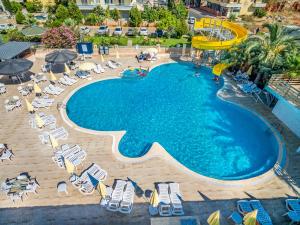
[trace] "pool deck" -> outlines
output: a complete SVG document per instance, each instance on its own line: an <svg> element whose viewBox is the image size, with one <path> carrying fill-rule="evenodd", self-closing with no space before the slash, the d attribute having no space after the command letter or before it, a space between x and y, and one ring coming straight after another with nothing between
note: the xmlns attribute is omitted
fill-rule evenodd
<svg viewBox="0 0 300 225"><path fill-rule="evenodd" d="M238 187L232 187L207 182L185 173L164 159L156 158L137 163L126 163L119 160L112 154L112 137L89 134L73 129L65 123L56 107L56 102L62 102L69 94L73 90L91 80L81 80L76 84L67 88L62 94L55 98L55 104L49 109L39 110L46 113L55 115L58 127L63 126L69 131L68 141L59 141L59 144L68 143L78 144L87 151L87 157L79 171L87 167L93 162L98 164L108 172L108 178L104 183L112 186L114 179L124 179L128 177L133 180L144 190L152 190L155 182L173 181L180 183L180 187L183 194L184 206L187 215L198 216L202 224L206 224L206 220L210 213L220 208L223 217L229 216L232 211L236 210L235 203L237 199L252 198L262 199L263 204L273 220L273 224L283 225L289 223L282 215L286 212L283 200L289 196L298 196L299 192L300 176L299 155L296 150L300 144L300 140L272 114L268 108L260 103L256 103L252 98L241 93L230 79L228 85L219 94L226 99L242 105L261 115L271 124L277 127L279 124L286 143L287 153L287 166L282 175L275 176L264 182L256 184ZM0 182L9 177L14 177L22 172L28 172L31 176L36 177L40 185L37 195L31 194L21 202L12 203L4 194L0 194L0 224L101 224L105 225L138 224L150 224L150 217L147 210L148 200L143 197L135 197L134 209L130 215L124 215L108 212L99 206L99 197L96 192L89 196L84 196L68 182L68 195L58 194L56 188L58 181L68 181L68 175L66 171L57 167L52 160L52 149L48 146L42 144L38 138L39 131L29 127L29 117L25 106L12 112L6 113L3 106L4 100L14 95L19 95L16 84L8 85L8 90L6 94L0 96L0 111L1 115L0 126L0 143L7 143L12 149L15 155L12 161L6 161L0 162ZM140 66L133 57L121 57L122 68L114 70L107 69L105 73L91 76L93 80L118 76L121 71L129 66ZM40 73L40 67L44 62L42 52L32 57L34 64L32 71ZM173 61L168 57L163 57L154 63L146 62L142 63L142 67L151 67L158 64ZM100 62L100 57L91 59ZM39 85L43 88L49 82ZM28 99L34 99L33 93Z"/></svg>

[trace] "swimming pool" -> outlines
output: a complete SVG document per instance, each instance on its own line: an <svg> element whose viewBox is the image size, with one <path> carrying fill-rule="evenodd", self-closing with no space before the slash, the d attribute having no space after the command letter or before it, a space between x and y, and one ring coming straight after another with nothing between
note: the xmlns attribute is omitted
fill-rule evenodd
<svg viewBox="0 0 300 225"><path fill-rule="evenodd" d="M222 80L217 85L212 79L211 69L203 67L197 70L191 63L171 63L158 66L151 70L149 74L141 79L112 79L96 82L86 86L75 92L67 102L67 114L70 120L81 127L98 131L115 131L126 130L126 133L121 140L118 147L121 154L128 157L140 157L146 154L153 142L158 142L179 162L190 170L208 177L224 180L239 180L254 177L262 174L273 167L278 157L279 144L274 134L268 125L254 114L247 110L234 104L222 100L215 94L224 85ZM197 72L201 73L198 77L194 75Z"/></svg>
<svg viewBox="0 0 300 225"><path fill-rule="evenodd" d="M124 78L142 78L146 76L147 76L148 71L144 69L140 68L130 68L132 69L128 69L124 70L121 74L123 79Z"/></svg>

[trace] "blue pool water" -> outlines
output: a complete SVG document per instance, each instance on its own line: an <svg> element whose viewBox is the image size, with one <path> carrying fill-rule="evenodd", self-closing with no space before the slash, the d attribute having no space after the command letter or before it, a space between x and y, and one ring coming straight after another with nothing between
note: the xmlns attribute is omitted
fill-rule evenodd
<svg viewBox="0 0 300 225"><path fill-rule="evenodd" d="M217 97L216 93L223 86L222 79L218 85L212 80L213 76L209 68L196 69L191 63L172 63L155 67L144 79L112 79L93 83L78 90L69 100L67 104L67 113L69 118L80 127L100 131L116 131L123 130L127 131L119 143L119 150L126 157L139 157L146 154L153 142L158 142L178 161L190 170L209 177L225 180L234 180L250 178L262 174L273 167L277 159L279 145L272 131L261 119L249 111L234 104L224 101ZM196 72L201 72L199 77L194 76Z"/></svg>
<svg viewBox="0 0 300 225"><path fill-rule="evenodd" d="M142 78L146 76L147 76L148 71L144 69L136 68L132 68L134 69L128 69L122 72L122 77L125 78Z"/></svg>

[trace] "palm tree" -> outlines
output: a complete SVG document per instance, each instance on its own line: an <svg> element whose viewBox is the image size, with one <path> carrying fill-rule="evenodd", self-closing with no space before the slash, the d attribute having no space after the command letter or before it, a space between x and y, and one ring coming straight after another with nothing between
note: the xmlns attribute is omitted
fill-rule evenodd
<svg viewBox="0 0 300 225"><path fill-rule="evenodd" d="M268 29L268 32L255 35L249 37L246 41L246 55L250 55L249 64L256 65L259 71L255 80L255 83L257 83L263 78L269 78L272 74L281 72L285 68L285 64L290 54L295 51L299 51L300 47L299 43L300 39L299 35L293 35L294 31L299 31L299 28L291 28L283 27L277 24L265 24L264 27Z"/></svg>

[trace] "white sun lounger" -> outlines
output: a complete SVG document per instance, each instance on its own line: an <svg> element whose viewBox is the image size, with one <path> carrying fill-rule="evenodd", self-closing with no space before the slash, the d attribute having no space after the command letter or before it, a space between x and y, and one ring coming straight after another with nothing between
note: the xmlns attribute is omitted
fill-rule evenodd
<svg viewBox="0 0 300 225"><path fill-rule="evenodd" d="M113 61L108 61L107 64L108 67L112 69L114 69L119 68L113 63L111 62Z"/></svg>
<svg viewBox="0 0 300 225"><path fill-rule="evenodd" d="M184 213L181 198L182 196L180 192L179 185L178 183L170 183L169 186L170 193L170 197L172 209L172 215L179 216L184 215Z"/></svg>
<svg viewBox="0 0 300 225"><path fill-rule="evenodd" d="M122 180L116 180L116 183L112 193L111 199L108 204L107 209L107 210L112 211L118 211L120 204L121 200L122 201L124 190L125 187L127 182Z"/></svg>
<svg viewBox="0 0 300 225"><path fill-rule="evenodd" d="M50 89L58 92L61 93L64 91L64 88L59 87L52 84L50 84L49 87Z"/></svg>
<svg viewBox="0 0 300 225"><path fill-rule="evenodd" d="M48 86L46 87L45 87L43 92L46 94L55 95L59 95L60 94L57 90L53 90L49 88L49 86Z"/></svg>
<svg viewBox="0 0 300 225"><path fill-rule="evenodd" d="M117 67L122 66L122 63L112 60L110 60L111 62L117 66Z"/></svg>
<svg viewBox="0 0 300 225"><path fill-rule="evenodd" d="M119 210L121 213L130 214L132 210L134 197L135 193L135 190L133 185L131 181L127 181L127 182L121 203L120 204Z"/></svg>
<svg viewBox="0 0 300 225"><path fill-rule="evenodd" d="M107 176L107 172L105 170L101 169L101 167L96 164L93 164L88 170L83 173L80 177L83 182L80 189L79 190L81 193L86 195L88 194L92 194L95 188L93 184L92 184L89 176L91 176L95 178L96 180L101 181L105 180Z"/></svg>
<svg viewBox="0 0 300 225"><path fill-rule="evenodd" d="M64 75L64 79L68 82L74 84L78 82L78 80L74 78L72 78L66 75Z"/></svg>
<svg viewBox="0 0 300 225"><path fill-rule="evenodd" d="M68 135L68 133L64 127L60 127L50 131L51 132L43 132L40 136L39 134L39 138L43 144L50 144L50 140L49 137L50 135L57 140L62 139L67 139Z"/></svg>
<svg viewBox="0 0 300 225"><path fill-rule="evenodd" d="M169 193L169 185L165 183L161 183L159 184L158 185L158 189L159 207L159 212L160 216L170 216L172 215L171 208L171 203Z"/></svg>
<svg viewBox="0 0 300 225"><path fill-rule="evenodd" d="M96 66L93 70L94 72L98 74L102 73L106 72L105 71L100 64L96 64Z"/></svg>
<svg viewBox="0 0 300 225"><path fill-rule="evenodd" d="M1 161L9 159L10 161L13 156L14 156L11 150L7 149L6 150L5 149L0 157L0 159Z"/></svg>
<svg viewBox="0 0 300 225"><path fill-rule="evenodd" d="M71 86L72 84L72 83L68 81L63 77L59 78L58 82L63 85L67 86Z"/></svg>
<svg viewBox="0 0 300 225"><path fill-rule="evenodd" d="M56 118L52 115L47 115L43 113L40 113L38 114L44 123L45 125L45 127L47 127L51 129L55 129L56 125ZM32 128L37 128L36 124L36 120L34 116L30 118L29 123Z"/></svg>

